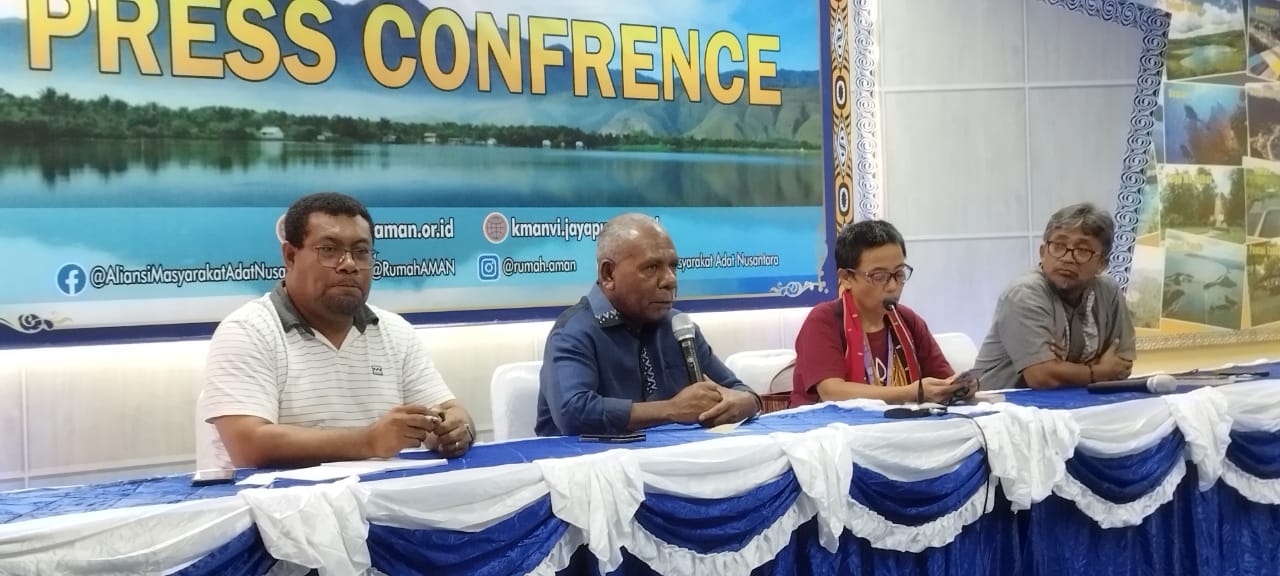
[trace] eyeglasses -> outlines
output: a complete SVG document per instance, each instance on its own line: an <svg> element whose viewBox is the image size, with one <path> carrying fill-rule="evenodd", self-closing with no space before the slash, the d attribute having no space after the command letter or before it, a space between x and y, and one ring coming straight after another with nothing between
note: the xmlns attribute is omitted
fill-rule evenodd
<svg viewBox="0 0 1280 576"><path fill-rule="evenodd" d="M890 279L894 279L900 284L905 284L912 276L914 269L909 265L903 265L902 267L892 272L884 270L879 270L869 273L862 272L855 269L845 269L851 274L856 275L860 274L867 278L873 284L882 286L887 284Z"/></svg>
<svg viewBox="0 0 1280 576"><path fill-rule="evenodd" d="M358 269L365 270L371 270L376 251L366 248L345 249L328 245L314 246L319 264L326 267L335 268L341 265L343 258L348 256Z"/></svg>
<svg viewBox="0 0 1280 576"><path fill-rule="evenodd" d="M1081 264L1089 262L1100 253L1093 250L1085 248L1070 248L1066 244L1050 241L1046 243L1049 254L1056 258L1061 259L1070 254L1072 261Z"/></svg>

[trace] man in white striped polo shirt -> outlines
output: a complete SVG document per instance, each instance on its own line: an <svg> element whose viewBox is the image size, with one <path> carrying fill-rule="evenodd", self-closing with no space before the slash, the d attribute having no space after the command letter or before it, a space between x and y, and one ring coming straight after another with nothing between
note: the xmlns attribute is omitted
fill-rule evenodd
<svg viewBox="0 0 1280 576"><path fill-rule="evenodd" d="M410 324L398 315L366 304L374 259L371 216L362 204L350 196L323 192L298 199L285 214L282 253L286 269L285 278L272 292L237 309L220 324L211 341L200 408L201 417L215 425L220 440L219 457L224 464L240 467L276 467L310 465L320 462L394 456L401 450L426 444L448 458L463 455L474 440L473 422L439 375Z"/></svg>

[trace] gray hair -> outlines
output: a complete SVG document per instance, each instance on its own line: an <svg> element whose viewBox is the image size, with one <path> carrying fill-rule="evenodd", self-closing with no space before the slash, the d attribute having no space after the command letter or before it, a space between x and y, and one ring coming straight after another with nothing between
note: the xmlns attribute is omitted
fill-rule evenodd
<svg viewBox="0 0 1280 576"><path fill-rule="evenodd" d="M627 242L637 237L643 229L650 228L665 232L665 228L654 218L645 214L632 212L618 215L610 219L601 229L597 239L596 253L597 263L607 259L616 260L620 257L620 253Z"/></svg>
<svg viewBox="0 0 1280 576"><path fill-rule="evenodd" d="M1051 216L1044 231L1044 241L1048 242L1054 231L1079 229L1087 235L1097 239L1103 247L1102 257L1108 257L1112 249L1115 225L1112 216L1092 203L1085 202L1072 205L1060 209Z"/></svg>

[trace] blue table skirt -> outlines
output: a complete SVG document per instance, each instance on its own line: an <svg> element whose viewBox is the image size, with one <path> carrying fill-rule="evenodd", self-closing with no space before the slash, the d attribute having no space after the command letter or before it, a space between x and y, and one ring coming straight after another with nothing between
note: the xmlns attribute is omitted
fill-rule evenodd
<svg viewBox="0 0 1280 576"><path fill-rule="evenodd" d="M951 543L915 554L879 549L846 531L835 554L819 546L816 521L802 523L782 552L754 573L767 574L839 573L844 574L1273 574L1280 576L1280 507L1251 502L1221 481L1204 493L1198 490L1195 465L1188 465L1173 500L1157 509L1139 526L1104 529L1071 502L1053 495L1017 514L997 489L994 510L963 529ZM375 568L394 574L501 574L532 570L571 528L551 512L550 501L545 498L480 533L401 529L371 524L368 541ZM715 500L699 500L649 493L634 518L638 525L661 541L702 554L733 553L789 511L801 492L793 474L789 472L740 496ZM231 484L193 488L185 475L76 487L24 491L0 495L0 523L97 510L232 496L243 488ZM917 482L896 482L869 469L855 468L848 498L895 524L914 527L953 512L984 487L988 472L985 452L978 451L944 476ZM1078 453L1066 463L1068 473L1096 496L1117 504L1131 502L1153 490L1185 459L1186 439L1177 431L1138 453L1117 457L1093 457ZM364 481L405 477L597 453L620 447L612 444L584 443L575 438L547 438L475 447L467 456L436 467L366 475ZM179 572L186 575L227 573L264 574L274 563L255 528ZM827 406L804 412L771 415L742 427L737 435L803 432L834 422L858 425L886 422L881 412ZM1257 479L1280 479L1280 433L1234 431L1226 456L1239 470ZM1092 395L1080 389L1049 392L1026 391L1008 395L1017 404L1055 409L1070 409L1150 397L1146 394ZM709 439L698 426L672 425L649 430L646 441L625 447L656 448ZM597 560L580 549L565 574L597 573ZM644 563L628 554L617 574L650 573ZM419 452L408 457L431 458L435 455ZM276 487L305 482L277 482Z"/></svg>

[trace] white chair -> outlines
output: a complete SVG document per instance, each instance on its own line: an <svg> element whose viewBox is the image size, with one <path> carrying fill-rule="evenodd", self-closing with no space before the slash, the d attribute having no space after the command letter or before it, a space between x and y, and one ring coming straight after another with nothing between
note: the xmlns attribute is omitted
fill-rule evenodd
<svg viewBox="0 0 1280 576"><path fill-rule="evenodd" d="M793 360L774 376L768 393L778 393L783 392L790 393L793 388L793 380L795 368L795 362Z"/></svg>
<svg viewBox="0 0 1280 576"><path fill-rule="evenodd" d="M725 365L756 393L762 395L774 392L787 391L791 389L791 375L796 357L795 351L787 349L745 351L733 354L725 359Z"/></svg>
<svg viewBox="0 0 1280 576"><path fill-rule="evenodd" d="M492 376L490 393L493 428L493 437L495 441L534 437L537 417L537 406L539 390L539 375L542 364L541 360L502 364L496 368Z"/></svg>
<svg viewBox="0 0 1280 576"><path fill-rule="evenodd" d="M944 356L955 372L960 373L973 368L978 352L977 348L971 338L966 334L957 332L938 334L933 336L942 350Z"/></svg>

